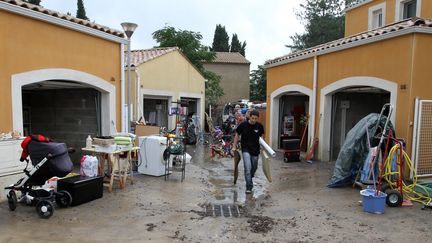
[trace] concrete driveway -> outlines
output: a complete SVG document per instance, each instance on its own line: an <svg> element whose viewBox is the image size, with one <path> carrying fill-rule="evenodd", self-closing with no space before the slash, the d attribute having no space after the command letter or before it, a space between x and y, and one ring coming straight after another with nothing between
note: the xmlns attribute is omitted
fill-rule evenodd
<svg viewBox="0 0 432 243"><path fill-rule="evenodd" d="M309 164L304 162L284 163L281 157L272 160L273 183L268 183L264 177L260 166L255 179L255 187L252 195L245 195L244 174L240 174L237 185L232 184L232 159L218 158L212 160L208 156L208 147L197 145L188 148L193 157L192 162L187 165L185 182L180 182L180 173L173 173L166 182L163 177L154 177L142 175L135 175L135 184L129 184L122 190L117 188L110 194L105 189L103 198L75 207L57 210L50 219L39 219L34 207L19 205L15 212L10 212L6 202L0 202L0 242L48 242L52 241L73 242L144 242L148 241L161 242L361 242L430 242L430 221L432 210L422 210L419 204L403 208L386 208L385 214L379 215L363 212L360 200L359 189L348 188L330 189L325 186L333 170L333 163L319 162Z"/></svg>

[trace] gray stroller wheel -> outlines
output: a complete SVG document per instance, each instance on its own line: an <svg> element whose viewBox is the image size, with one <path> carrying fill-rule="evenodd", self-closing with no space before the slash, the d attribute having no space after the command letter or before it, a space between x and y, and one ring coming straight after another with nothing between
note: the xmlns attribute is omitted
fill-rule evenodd
<svg viewBox="0 0 432 243"><path fill-rule="evenodd" d="M17 198L16 194L14 190L10 190L7 196L8 204L10 211L14 211L16 209L17 205Z"/></svg>
<svg viewBox="0 0 432 243"><path fill-rule="evenodd" d="M45 200L38 202L36 206L36 211L41 218L49 218L53 215L54 211L54 207L52 202Z"/></svg>
<svg viewBox="0 0 432 243"><path fill-rule="evenodd" d="M58 195L56 195L55 200L57 204L58 205L63 208L69 207L71 205L72 201L72 197L70 193L66 191L63 190L58 192Z"/></svg>

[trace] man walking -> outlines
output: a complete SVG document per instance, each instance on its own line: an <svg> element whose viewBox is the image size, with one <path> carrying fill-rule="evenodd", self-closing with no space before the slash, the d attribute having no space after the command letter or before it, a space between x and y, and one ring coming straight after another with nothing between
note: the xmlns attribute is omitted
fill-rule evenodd
<svg viewBox="0 0 432 243"><path fill-rule="evenodd" d="M253 183L252 178L253 178L258 166L258 157L260 152L260 148L259 139L264 133L264 128L258 121L259 116L259 112L255 110L251 110L249 119L239 124L236 130L233 146L233 150L237 150L238 142L240 138L242 154L244 166L244 170L246 185L246 193L248 194L252 193Z"/></svg>

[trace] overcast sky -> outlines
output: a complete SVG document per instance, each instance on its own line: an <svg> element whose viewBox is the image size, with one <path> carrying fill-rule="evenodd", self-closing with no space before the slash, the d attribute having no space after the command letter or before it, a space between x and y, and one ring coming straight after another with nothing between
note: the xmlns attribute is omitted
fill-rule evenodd
<svg viewBox="0 0 432 243"><path fill-rule="evenodd" d="M239 40L247 42L246 51L246 58L252 62L251 70L256 69L258 65L262 65L266 60L275 58L289 53L289 49L283 45L292 43L289 36L303 32L303 28L295 13L300 10L300 4L305 0L168 0L121 0L84 0L86 15L92 21L116 29L121 30L120 22L133 22L139 25L132 38L132 49L147 49L158 45L152 38L152 33L162 28L166 25L172 26L178 29L200 32L203 37L202 44L211 46L216 25L221 24L225 26L231 41L232 34L237 33ZM75 17L77 7L76 0L42 0L41 5L46 8L64 13L70 12Z"/></svg>

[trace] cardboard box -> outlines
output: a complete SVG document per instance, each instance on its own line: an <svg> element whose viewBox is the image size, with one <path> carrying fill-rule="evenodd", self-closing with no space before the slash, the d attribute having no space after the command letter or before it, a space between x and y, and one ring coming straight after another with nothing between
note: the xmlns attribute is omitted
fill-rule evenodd
<svg viewBox="0 0 432 243"><path fill-rule="evenodd" d="M157 126L150 126L137 124L135 130L135 134L138 136L136 137L141 136L158 135L159 135L159 127Z"/></svg>

